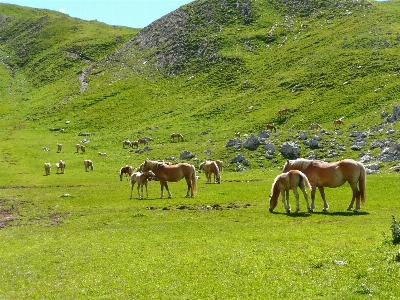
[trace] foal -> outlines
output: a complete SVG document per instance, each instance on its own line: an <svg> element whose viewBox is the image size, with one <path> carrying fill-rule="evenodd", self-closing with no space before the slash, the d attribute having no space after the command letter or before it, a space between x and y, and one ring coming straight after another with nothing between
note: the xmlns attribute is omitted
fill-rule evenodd
<svg viewBox="0 0 400 300"><path fill-rule="evenodd" d="M130 178L131 191L130 198L131 200L132 198L132 194L133 188L136 182L138 183L137 189L138 191L138 197L139 199L143 199L143 186L147 187L146 188L146 194L148 199L148 191L147 184L149 179L151 178L155 178L155 174L151 171L147 171L145 172L137 172L132 174ZM141 194L140 191L140 187L141 189Z"/></svg>
<svg viewBox="0 0 400 300"><path fill-rule="evenodd" d="M289 172L280 174L276 177L271 190L272 196L270 196L270 206L269 211L272 212L277 205L278 201L279 194L281 195L283 204L288 214L291 210L289 200L289 190L292 190L295 196L296 200L296 212L300 211L299 196L297 191L297 187L300 187L306 200L308 211L312 211L308 201L308 197L307 193L305 189L307 188L311 190L311 185L306 175L300 171L296 170L290 170ZM286 202L285 199L285 192L286 194Z"/></svg>

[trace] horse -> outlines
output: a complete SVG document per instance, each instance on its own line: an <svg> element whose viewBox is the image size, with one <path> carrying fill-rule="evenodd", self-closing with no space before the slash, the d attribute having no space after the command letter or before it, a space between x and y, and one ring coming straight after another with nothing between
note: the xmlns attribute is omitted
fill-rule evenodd
<svg viewBox="0 0 400 300"><path fill-rule="evenodd" d="M119 175L120 176L120 180L121 182L124 174L125 174L130 177L132 174L133 170L132 166L127 165L125 166L120 168Z"/></svg>
<svg viewBox="0 0 400 300"><path fill-rule="evenodd" d="M204 168L204 172L206 177L206 181L207 183L211 183L211 174L214 174L214 182L218 182L216 183L220 184L220 173L219 168L216 162L217 161L207 161L206 163L205 161L203 168Z"/></svg>
<svg viewBox="0 0 400 300"><path fill-rule="evenodd" d="M180 138L182 142L183 141L184 141L183 135L179 133L172 133L170 137L174 143L176 137L178 141L178 143Z"/></svg>
<svg viewBox="0 0 400 300"><path fill-rule="evenodd" d="M240 138L241 134L241 132L235 132L235 137L236 137Z"/></svg>
<svg viewBox="0 0 400 300"><path fill-rule="evenodd" d="M90 166L91 170L94 170L94 163L90 160L86 159L88 160L84 160L85 171L88 172L88 169Z"/></svg>
<svg viewBox="0 0 400 300"><path fill-rule="evenodd" d="M133 188L136 182L138 183L137 189L138 191L138 198L141 199L143 198L143 186L147 187L146 188L146 194L148 199L148 189L147 185L150 178L154 178L155 174L151 171L146 171L148 172L138 172L134 173L130 176L130 180L131 190L130 199L132 199L132 194ZM141 189L141 195L140 192L140 187Z"/></svg>
<svg viewBox="0 0 400 300"><path fill-rule="evenodd" d="M49 163L45 163L44 166L45 171L46 175L50 175L51 171L51 164Z"/></svg>
<svg viewBox="0 0 400 300"><path fill-rule="evenodd" d="M46 147L43 147L43 151L47 152L51 151L51 149Z"/></svg>
<svg viewBox="0 0 400 300"><path fill-rule="evenodd" d="M337 124L338 125L344 125L343 117L338 119L337 119L333 121L333 124L336 129Z"/></svg>
<svg viewBox="0 0 400 300"><path fill-rule="evenodd" d="M98 151L98 155L101 156L108 156L107 153L99 152Z"/></svg>
<svg viewBox="0 0 400 300"><path fill-rule="evenodd" d="M274 130L275 134L276 132L276 127L272 124L267 124L266 127L266 129L269 129Z"/></svg>
<svg viewBox="0 0 400 300"><path fill-rule="evenodd" d="M60 153L62 150L62 144L57 144L57 153Z"/></svg>
<svg viewBox="0 0 400 300"><path fill-rule="evenodd" d="M57 175L59 171L59 168L62 174L65 172L66 163L63 161L61 160L57 163L56 162L57 173L56 171Z"/></svg>
<svg viewBox="0 0 400 300"><path fill-rule="evenodd" d="M131 142L128 140L124 140L122 143L123 148L125 148L125 146L130 146Z"/></svg>
<svg viewBox="0 0 400 300"><path fill-rule="evenodd" d="M219 160L214 160L214 161L217 165L219 169L220 173L222 173L223 165L223 161ZM199 170L202 170L203 169L205 164L207 164L205 163L210 161L204 161L206 162L202 162L199 166Z"/></svg>
<svg viewBox="0 0 400 300"><path fill-rule="evenodd" d="M135 141L130 142L129 146L133 148L133 146L136 146L137 149L139 145L139 142L137 140Z"/></svg>
<svg viewBox="0 0 400 300"><path fill-rule="evenodd" d="M309 130L317 129L321 129L323 128L319 125L321 124L316 123L312 123L309 128Z"/></svg>
<svg viewBox="0 0 400 300"><path fill-rule="evenodd" d="M278 201L279 194L281 195L283 203L287 213L291 213L291 209L289 201L289 191L292 190L295 196L296 200L296 213L300 211L300 207L299 194L296 187L299 187L303 193L307 204L308 211L311 212L311 208L309 204L306 188L311 190L312 188L308 179L306 175L300 171L296 170L290 170L289 172L283 173L277 176L274 181L272 185L271 192L272 196L270 196L270 206L269 211L272 212L277 205ZM285 192L286 194L286 202L285 199Z"/></svg>
<svg viewBox="0 0 400 300"><path fill-rule="evenodd" d="M360 208L360 199L363 204L365 204L366 198L366 173L365 168L362 163L350 159L346 159L336 162L331 163L315 160L298 159L296 160L287 160L283 168L283 172L286 172L290 170L300 170L306 175L312 186L311 195L312 201L311 210L315 210L315 198L316 188L318 188L324 203L324 207L323 211L327 213L329 206L325 197L324 187L335 188L340 186L347 182L348 182L353 192L352 199L347 209L350 212L353 208L354 202L356 199L356 207L354 212L358 212Z"/></svg>
<svg viewBox="0 0 400 300"><path fill-rule="evenodd" d="M76 144L75 146L76 148L76 152L74 153L78 153L81 148L81 145L80 144Z"/></svg>
<svg viewBox="0 0 400 300"><path fill-rule="evenodd" d="M290 112L290 108L284 108L286 109L279 110L277 114L278 114L278 117L285 115L289 112Z"/></svg>
<svg viewBox="0 0 400 300"><path fill-rule="evenodd" d="M148 139L146 138L141 138L137 140L138 142L138 144L143 144L148 145Z"/></svg>
<svg viewBox="0 0 400 300"><path fill-rule="evenodd" d="M85 152L86 147L84 145L80 145L80 149L82 153L86 153Z"/></svg>
<svg viewBox="0 0 400 300"><path fill-rule="evenodd" d="M197 181L196 183L196 171L194 166L190 164L186 163L180 163L172 165L167 165L156 161L146 160L141 167L144 172L149 170L153 171L155 175L160 182L161 190L161 194L160 198L163 198L163 188L165 187L168 193L168 198L173 197L169 190L167 182L177 182L184 178L186 179L188 189L185 197L189 197L189 192L191 192L190 196L193 197L196 192Z"/></svg>

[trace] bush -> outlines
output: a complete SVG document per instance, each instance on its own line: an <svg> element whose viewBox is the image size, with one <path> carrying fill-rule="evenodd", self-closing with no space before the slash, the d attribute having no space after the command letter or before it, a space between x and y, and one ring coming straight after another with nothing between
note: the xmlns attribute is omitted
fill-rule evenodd
<svg viewBox="0 0 400 300"><path fill-rule="evenodd" d="M392 225L391 223L390 228L392 232L393 243L396 244L400 243L400 222L396 220L394 216L392 216Z"/></svg>

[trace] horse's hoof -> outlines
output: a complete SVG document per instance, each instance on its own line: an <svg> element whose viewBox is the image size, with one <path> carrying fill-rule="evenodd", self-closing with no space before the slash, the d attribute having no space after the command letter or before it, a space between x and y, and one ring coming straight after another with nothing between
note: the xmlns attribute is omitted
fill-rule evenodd
<svg viewBox="0 0 400 300"><path fill-rule="evenodd" d="M308 209L309 214L310 213L313 213L315 211L312 209Z"/></svg>
<svg viewBox="0 0 400 300"><path fill-rule="evenodd" d="M285 211L289 214L291 213L291 210L289 209Z"/></svg>
<svg viewBox="0 0 400 300"><path fill-rule="evenodd" d="M273 209L271 208L269 208L269 212L272 213L273 211Z"/></svg>
<svg viewBox="0 0 400 300"><path fill-rule="evenodd" d="M329 210L324 208L322 211L323 212L327 213L328 211Z"/></svg>

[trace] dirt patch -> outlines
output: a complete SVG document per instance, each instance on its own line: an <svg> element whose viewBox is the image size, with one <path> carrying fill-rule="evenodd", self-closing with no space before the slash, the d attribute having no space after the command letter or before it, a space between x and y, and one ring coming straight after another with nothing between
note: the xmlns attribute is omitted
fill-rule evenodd
<svg viewBox="0 0 400 300"><path fill-rule="evenodd" d="M17 215L17 211L13 204L10 208L6 206L7 204L4 200L0 200L0 229L10 226L10 223L15 220L20 218Z"/></svg>
<svg viewBox="0 0 400 300"><path fill-rule="evenodd" d="M191 205L179 205L175 207L165 207L159 208L151 206L152 207L147 207L148 210L200 210L204 211L213 210L224 210L229 209L231 210L245 208L246 208L252 205L250 204L242 204L231 203L227 204L222 204L202 205L195 204Z"/></svg>

